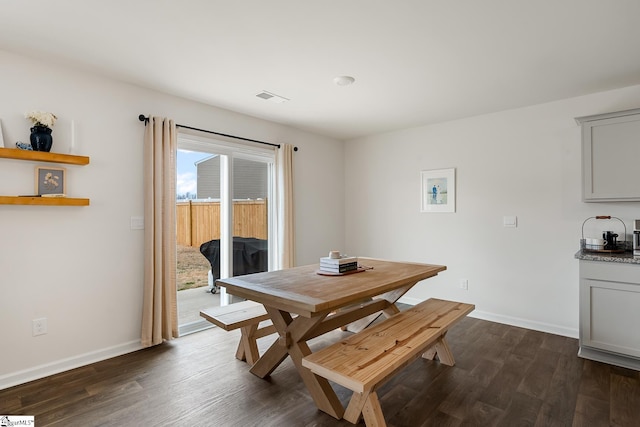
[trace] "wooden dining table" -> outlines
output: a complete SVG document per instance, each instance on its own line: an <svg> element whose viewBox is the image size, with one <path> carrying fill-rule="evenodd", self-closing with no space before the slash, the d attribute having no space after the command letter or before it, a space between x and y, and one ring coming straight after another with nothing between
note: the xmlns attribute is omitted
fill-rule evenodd
<svg viewBox="0 0 640 427"><path fill-rule="evenodd" d="M316 375L302 365L302 359L311 353L308 341L335 329L349 325L349 331L365 328L379 312L388 317L400 312L395 303L419 281L435 276L440 272L446 270L445 266L406 262L399 262L359 257L359 265L363 267L359 272L335 276L318 274L320 265L316 264L276 271L251 274L218 280L219 284L226 287L228 293L263 304L280 336L249 370L261 378L267 377L289 356L319 409L339 419L344 415L344 408L327 380Z"/></svg>

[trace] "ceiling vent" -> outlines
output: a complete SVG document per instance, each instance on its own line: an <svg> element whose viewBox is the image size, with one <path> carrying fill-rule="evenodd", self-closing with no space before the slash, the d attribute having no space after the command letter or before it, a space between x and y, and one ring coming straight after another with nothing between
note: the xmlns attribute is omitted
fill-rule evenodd
<svg viewBox="0 0 640 427"><path fill-rule="evenodd" d="M289 99L264 90L255 95L262 99L270 101L276 103L283 103L287 101L289 101Z"/></svg>

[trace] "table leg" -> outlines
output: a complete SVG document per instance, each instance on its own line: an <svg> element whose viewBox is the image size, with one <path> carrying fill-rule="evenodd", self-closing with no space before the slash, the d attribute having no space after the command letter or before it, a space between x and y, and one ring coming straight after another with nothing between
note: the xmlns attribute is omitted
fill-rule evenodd
<svg viewBox="0 0 640 427"><path fill-rule="evenodd" d="M381 295L375 299L386 299L391 304L385 309L381 311L388 318L400 311L395 304L405 293L415 285L415 283L402 287ZM379 312L363 318L346 326L343 330L347 330L356 333L361 331L368 327L372 323L380 316L381 312Z"/></svg>
<svg viewBox="0 0 640 427"><path fill-rule="evenodd" d="M293 320L290 314L278 310L265 307L272 318L273 325L280 336L270 347L257 361L251 368L250 372L259 377L264 378L268 376L285 360L288 355L288 349L281 345L281 339L287 335L287 329Z"/></svg>
<svg viewBox="0 0 640 427"><path fill-rule="evenodd" d="M344 413L344 408L330 384L325 378L318 376L306 368L302 366L302 358L312 353L305 341L293 344L289 349L289 353L302 379L319 409L337 419L341 419Z"/></svg>
<svg viewBox="0 0 640 427"><path fill-rule="evenodd" d="M319 409L340 420L344 412L344 408L328 381L324 378L316 375L302 365L302 358L312 353L304 338L312 330L320 325L329 313L311 318L306 318L299 316L293 319L289 313L265 306L280 337L251 368L251 372L263 378L270 374L289 355L302 379Z"/></svg>
<svg viewBox="0 0 640 427"><path fill-rule="evenodd" d="M265 378L271 374L286 358L288 355L287 349L281 346L276 342L266 351L250 369L250 372L261 378Z"/></svg>
<svg viewBox="0 0 640 427"><path fill-rule="evenodd" d="M262 378L269 376L286 358L289 354L289 347L291 343L296 342L302 338L304 334L300 335L301 326L297 325L303 325L302 330L308 331L316 326L327 316L321 316L311 319L305 319L299 316L294 320L289 313L265 306L279 337L251 368L250 372Z"/></svg>

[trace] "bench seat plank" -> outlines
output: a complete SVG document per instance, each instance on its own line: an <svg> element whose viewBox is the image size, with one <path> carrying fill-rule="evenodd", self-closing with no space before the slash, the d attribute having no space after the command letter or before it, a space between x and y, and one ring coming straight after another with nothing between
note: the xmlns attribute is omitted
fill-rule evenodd
<svg viewBox="0 0 640 427"><path fill-rule="evenodd" d="M449 327L464 317L474 309L474 305L436 299L429 299L409 309L392 316L381 323L373 326L308 356L303 359L303 365L318 375L359 393L371 390L377 385L382 383L400 369L413 361L433 345L442 340Z"/></svg>
<svg viewBox="0 0 640 427"><path fill-rule="evenodd" d="M233 330L269 319L269 315L263 305L253 301L248 300L224 306L212 307L200 311L200 315L209 321L228 331Z"/></svg>

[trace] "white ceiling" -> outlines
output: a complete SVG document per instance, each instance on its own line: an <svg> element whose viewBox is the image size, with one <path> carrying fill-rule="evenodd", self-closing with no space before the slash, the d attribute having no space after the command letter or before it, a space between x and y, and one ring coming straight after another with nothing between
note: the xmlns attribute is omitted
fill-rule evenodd
<svg viewBox="0 0 640 427"><path fill-rule="evenodd" d="M0 49L51 58L132 83L324 135L344 139L519 107L622 87L640 84L640 0L235 0L2 0L0 7ZM255 97L263 89L292 100L280 105ZM336 86L333 77L349 74L357 79L352 86Z"/></svg>

